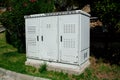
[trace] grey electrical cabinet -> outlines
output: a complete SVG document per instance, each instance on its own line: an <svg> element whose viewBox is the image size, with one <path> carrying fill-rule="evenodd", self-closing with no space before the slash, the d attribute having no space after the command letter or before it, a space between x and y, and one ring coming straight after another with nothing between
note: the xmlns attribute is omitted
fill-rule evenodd
<svg viewBox="0 0 120 80"><path fill-rule="evenodd" d="M25 17L26 43L26 53L27 59L26 63L30 63L29 64L33 62L37 64L41 62L45 62L51 65L53 64L56 66L67 67L65 66L73 65L78 67L88 64L85 62L89 62L89 50L90 42L89 44L90 38L90 15L87 13L80 10L75 10L77 11L72 11L60 12L37 14L26 16Z"/></svg>

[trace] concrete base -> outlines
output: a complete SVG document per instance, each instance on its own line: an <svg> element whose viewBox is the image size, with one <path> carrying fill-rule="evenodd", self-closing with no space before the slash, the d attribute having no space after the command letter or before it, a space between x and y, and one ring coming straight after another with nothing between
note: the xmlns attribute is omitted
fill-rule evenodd
<svg viewBox="0 0 120 80"><path fill-rule="evenodd" d="M47 64L47 70L51 71L49 70L57 71L61 72L61 71L65 73L79 75L77 74L81 74L85 69L85 68L89 66L90 64L89 60L88 60L81 65L80 66L76 65L66 64L53 62L49 62L40 60L28 59L27 60L25 63L27 65L33 66L37 68L40 68L40 64L41 65L45 63Z"/></svg>

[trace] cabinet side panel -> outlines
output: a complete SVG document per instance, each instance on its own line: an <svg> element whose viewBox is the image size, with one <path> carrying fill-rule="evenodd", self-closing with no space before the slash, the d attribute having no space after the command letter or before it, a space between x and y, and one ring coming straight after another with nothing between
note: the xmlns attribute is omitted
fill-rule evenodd
<svg viewBox="0 0 120 80"><path fill-rule="evenodd" d="M80 32L81 30L80 34L81 34L80 38L81 44L80 43L81 46L81 50L80 48L81 51L86 49L89 48L90 45L89 41L90 43L90 24L89 17L82 15L81 16L81 24L80 28L81 26L80 30L81 28Z"/></svg>

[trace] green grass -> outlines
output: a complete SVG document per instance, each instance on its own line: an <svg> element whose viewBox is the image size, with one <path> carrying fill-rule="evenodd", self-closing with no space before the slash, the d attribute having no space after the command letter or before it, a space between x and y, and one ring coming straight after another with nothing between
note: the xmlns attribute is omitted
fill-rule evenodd
<svg viewBox="0 0 120 80"><path fill-rule="evenodd" d="M91 63L90 67L85 70L82 74L78 75L70 75L66 73L66 74L62 72L48 71L46 69L46 65L44 65L39 69L37 69L31 66L26 66L25 64L26 58L24 53L19 53L18 54L17 49L10 45L6 43L5 37L5 33L0 33L0 67L3 68L13 71L25 74L41 77L49 78L53 80L120 80L120 66L115 65L111 65L108 63L104 63L102 59L100 59L98 60L93 57L90 58Z"/></svg>
<svg viewBox="0 0 120 80"><path fill-rule="evenodd" d="M25 60L25 54L19 54L17 51L17 49L10 45L6 43L5 37L5 33L0 33L0 67L4 67L3 68L18 72L24 73L25 71L24 72L25 68L24 70L25 66L24 64Z"/></svg>

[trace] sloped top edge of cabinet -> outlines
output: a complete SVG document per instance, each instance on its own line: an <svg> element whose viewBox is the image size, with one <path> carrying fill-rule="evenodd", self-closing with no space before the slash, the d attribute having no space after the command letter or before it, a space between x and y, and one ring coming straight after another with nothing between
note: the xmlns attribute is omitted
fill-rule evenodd
<svg viewBox="0 0 120 80"><path fill-rule="evenodd" d="M59 12L45 13L38 14L26 15L24 16L25 20L27 18L35 18L42 17L53 16L66 15L76 14L80 14L90 17L90 14L87 13L81 10L75 10L73 11L67 11Z"/></svg>

